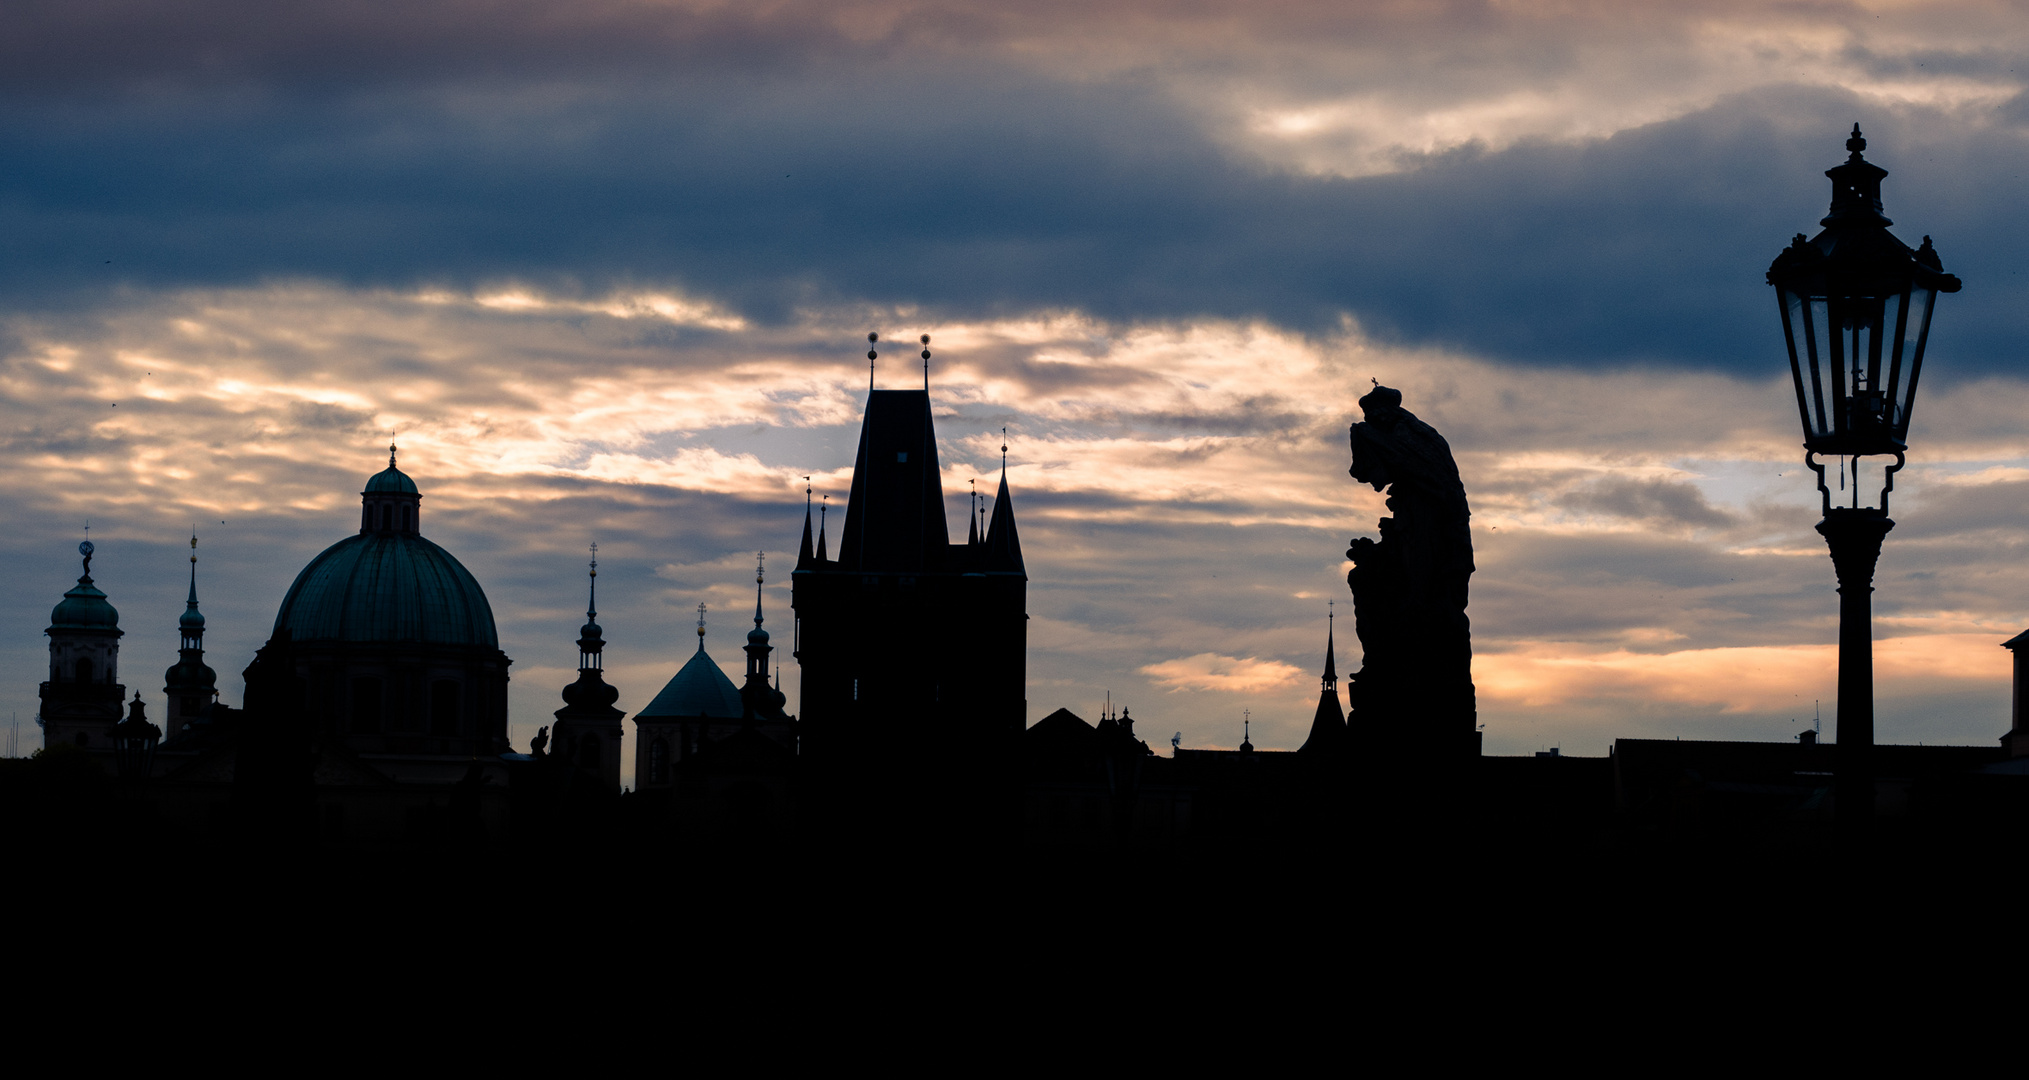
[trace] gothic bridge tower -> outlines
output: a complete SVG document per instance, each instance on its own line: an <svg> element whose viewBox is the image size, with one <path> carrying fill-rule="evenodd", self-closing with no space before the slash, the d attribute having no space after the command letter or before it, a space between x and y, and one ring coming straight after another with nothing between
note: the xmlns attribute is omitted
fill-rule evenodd
<svg viewBox="0 0 2029 1080"><path fill-rule="evenodd" d="M792 605L796 615L795 658L801 663L801 751L820 772L907 785L978 763L1012 759L1025 725L1026 574L1004 467L986 534L953 544L948 533L927 375L925 390L870 390L837 557L827 560L821 528L814 551L808 509L799 560L792 574Z"/></svg>

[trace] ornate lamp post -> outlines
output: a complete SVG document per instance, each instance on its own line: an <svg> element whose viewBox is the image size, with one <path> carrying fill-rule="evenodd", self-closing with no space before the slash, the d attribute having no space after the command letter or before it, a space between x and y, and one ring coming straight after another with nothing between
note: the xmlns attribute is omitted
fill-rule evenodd
<svg viewBox="0 0 2029 1080"><path fill-rule="evenodd" d="M1911 412L1937 293L1959 291L1960 279L1944 272L1928 235L1914 252L1888 232L1879 185L1888 172L1862 159L1865 142L1856 123L1847 144L1849 160L1825 172L1834 184L1831 209L1815 239L1798 235L1770 266L1766 280L1776 288L1803 429L1807 465L1815 472L1825 515L1816 528L1827 540L1840 586L1839 668L1835 763L1838 816L1843 824L1862 825L1873 816L1873 700L1871 634L1871 583L1884 536L1894 527L1887 510L1894 473L1904 466ZM1868 456L1894 458L1883 470L1878 506L1861 505L1860 462ZM1841 489L1851 482L1850 504L1836 507L1821 456L1839 459Z"/></svg>

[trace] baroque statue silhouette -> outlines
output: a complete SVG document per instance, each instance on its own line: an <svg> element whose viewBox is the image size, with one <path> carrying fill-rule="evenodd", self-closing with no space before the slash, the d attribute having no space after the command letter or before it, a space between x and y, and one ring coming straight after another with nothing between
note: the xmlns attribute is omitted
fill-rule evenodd
<svg viewBox="0 0 2029 1080"><path fill-rule="evenodd" d="M1471 678L1470 626L1466 613L1469 580L1474 568L1466 494L1448 444L1437 431L1401 406L1401 392L1377 384L1359 403L1366 420L1351 426L1352 478L1387 492L1386 505L1393 515L1379 520L1380 540L1356 538L1346 554L1355 564L1347 579L1354 597L1356 631L1364 653L1362 669L1351 678L1348 692L1352 740L1428 759L1477 755L1476 695Z"/></svg>

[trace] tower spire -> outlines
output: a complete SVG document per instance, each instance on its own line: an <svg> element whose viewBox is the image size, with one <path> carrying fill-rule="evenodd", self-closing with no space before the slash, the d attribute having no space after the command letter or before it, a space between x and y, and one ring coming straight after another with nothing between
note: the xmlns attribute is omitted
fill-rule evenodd
<svg viewBox="0 0 2029 1080"><path fill-rule="evenodd" d="M757 594L755 612L753 619L756 629L760 629L763 623L762 588L764 582L765 552L757 552L757 563L756 576Z"/></svg>
<svg viewBox="0 0 2029 1080"><path fill-rule="evenodd" d="M928 346L931 339L929 334L922 334L920 340L923 347L921 354L923 363L924 391L929 391L929 362L931 358L931 352Z"/></svg>
<svg viewBox="0 0 2029 1080"><path fill-rule="evenodd" d="M981 540L978 513L978 494L976 488L978 479L974 478L968 481L971 486L970 492L969 527L968 546L977 547Z"/></svg>
<svg viewBox="0 0 2029 1080"><path fill-rule="evenodd" d="M1338 695L1335 662L1335 602L1328 602L1328 628L1326 658L1321 680L1321 691L1311 730L1299 753L1313 759L1336 758L1348 751L1350 730Z"/></svg>
<svg viewBox="0 0 2029 1080"><path fill-rule="evenodd" d="M698 651L702 653L706 631L706 616L707 607L705 603L700 602L697 607L698 616L696 630L698 638Z"/></svg>
<svg viewBox="0 0 2029 1080"><path fill-rule="evenodd" d="M870 346L867 355L869 362L869 393L873 393L875 381L875 365L878 355L877 351L873 346L878 342L878 332L869 332L867 340Z"/></svg>
<svg viewBox="0 0 2029 1080"><path fill-rule="evenodd" d="M820 563L827 561L825 518L828 511L828 494L819 503L819 527L815 560Z"/></svg>
<svg viewBox="0 0 2029 1080"><path fill-rule="evenodd" d="M803 569L809 566L813 558L812 501L812 490L809 476L802 477L806 480L806 518L798 554L797 569Z"/></svg>
<svg viewBox="0 0 2029 1080"><path fill-rule="evenodd" d="M1335 622L1335 601L1328 601L1328 630L1327 651L1322 681L1322 689L1326 692L1335 692L1337 680L1335 669L1335 651L1334 644Z"/></svg>
<svg viewBox="0 0 2029 1080"><path fill-rule="evenodd" d="M587 616L588 622L596 621L596 597L597 545L594 541L590 546L590 558L588 572L588 607Z"/></svg>

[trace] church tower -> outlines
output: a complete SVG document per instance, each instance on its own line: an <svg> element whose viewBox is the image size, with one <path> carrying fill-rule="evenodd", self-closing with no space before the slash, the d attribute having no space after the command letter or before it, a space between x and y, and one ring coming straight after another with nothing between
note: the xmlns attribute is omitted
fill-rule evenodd
<svg viewBox="0 0 2029 1080"><path fill-rule="evenodd" d="M90 749L112 749L112 728L122 720L125 688L116 680L119 639L118 615L104 593L95 587L89 571L95 547L88 539L77 547L83 559L83 574L52 611L51 625L45 631L50 641L50 679L40 685L40 722L45 748L67 743Z"/></svg>
<svg viewBox="0 0 2029 1080"><path fill-rule="evenodd" d="M1026 577L1005 470L986 534L979 543L950 543L930 398L926 390L870 390L836 559L826 559L821 529L814 552L806 539L792 577L796 652L802 670L801 750L819 770L840 778L854 774L920 784L931 762L1009 761L1025 727Z"/></svg>
<svg viewBox="0 0 2029 1080"><path fill-rule="evenodd" d="M179 618L179 662L166 671L164 724L168 737L175 738L209 722L216 691L216 674L203 661L204 617L200 611L195 585L197 537L193 534L190 543L190 586L185 611Z"/></svg>
<svg viewBox="0 0 2029 1080"><path fill-rule="evenodd" d="M1309 736L1298 752L1307 757L1328 758L1340 756L1350 750L1350 732L1337 690L1334 641L1335 612L1328 612L1328 632L1326 656L1321 681L1321 693Z"/></svg>
<svg viewBox="0 0 2029 1080"><path fill-rule="evenodd" d="M580 768L590 771L615 790L619 789L624 713L613 706L619 690L603 682L602 665L603 629L596 623L596 544L592 545L587 621L580 630L578 679L562 691L565 707L556 711L551 746L558 748L553 752L570 754Z"/></svg>

